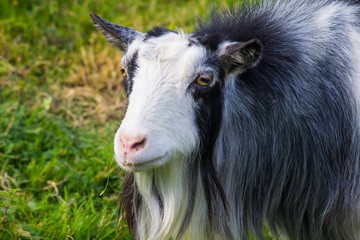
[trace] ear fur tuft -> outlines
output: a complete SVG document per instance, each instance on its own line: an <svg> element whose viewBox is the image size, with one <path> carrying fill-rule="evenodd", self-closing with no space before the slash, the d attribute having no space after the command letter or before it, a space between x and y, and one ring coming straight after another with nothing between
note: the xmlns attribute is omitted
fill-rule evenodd
<svg viewBox="0 0 360 240"><path fill-rule="evenodd" d="M228 68L229 71L242 70L256 65L261 58L262 50L262 46L261 42L257 39L252 39L246 42L226 42L221 45L217 51L220 58Z"/></svg>

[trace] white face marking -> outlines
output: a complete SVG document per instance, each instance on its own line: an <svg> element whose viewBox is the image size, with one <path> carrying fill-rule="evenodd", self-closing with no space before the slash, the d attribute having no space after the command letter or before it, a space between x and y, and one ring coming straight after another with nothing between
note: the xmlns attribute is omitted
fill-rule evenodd
<svg viewBox="0 0 360 240"><path fill-rule="evenodd" d="M129 105L124 119L115 136L114 144L116 160L124 168L138 170L161 165L176 154L188 155L197 145L199 139L195 123L194 100L192 96L187 90L189 86L194 80L201 69L206 56L206 49L195 45L189 46L188 35L174 33L169 33L156 38L151 38L144 42L140 39L136 40L131 44L121 64L126 67L127 61L138 50L137 63L138 67L133 79L132 92L129 97ZM145 136L147 142L138 150L125 155L120 142L121 135L132 139L138 136Z"/></svg>

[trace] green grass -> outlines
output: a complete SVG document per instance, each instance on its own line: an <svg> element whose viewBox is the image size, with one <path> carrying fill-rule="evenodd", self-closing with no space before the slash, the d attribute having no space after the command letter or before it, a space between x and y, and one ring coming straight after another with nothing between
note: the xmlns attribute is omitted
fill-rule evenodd
<svg viewBox="0 0 360 240"><path fill-rule="evenodd" d="M210 0L192 1L176 1L154 0L150 1L130 0L118 1L80 0L1 0L0 5L0 239L131 239L125 223L118 213L118 203L122 179L124 174L116 164L109 165L113 160L113 137L124 113L125 97L121 84L121 75L117 66L121 58L121 54L108 44L93 26L88 15L92 11L114 22L145 31L158 25L172 29L182 28L186 31L191 31L196 20L195 16L206 16ZM230 1L221 3L216 1L215 6L228 7ZM106 185L109 176L109 184L104 194L100 196Z"/></svg>

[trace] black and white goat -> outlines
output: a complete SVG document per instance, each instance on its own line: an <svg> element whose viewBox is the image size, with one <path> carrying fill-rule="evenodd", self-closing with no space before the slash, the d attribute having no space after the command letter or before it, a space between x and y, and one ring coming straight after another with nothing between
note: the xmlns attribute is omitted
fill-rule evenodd
<svg viewBox="0 0 360 240"><path fill-rule="evenodd" d="M252 236L263 238L263 225L267 224L275 236L298 240L342 240L360 240L360 6L350 1L330 0L285 0L246 4L225 14L214 13L210 23L200 22L195 32L187 34L158 27L144 34L106 21L92 13L91 17L96 26L112 44L125 53L121 63L128 103L127 112L115 137L114 146L116 159L122 168L129 170L123 189L122 204L127 215L129 227L135 239L248 239Z"/></svg>

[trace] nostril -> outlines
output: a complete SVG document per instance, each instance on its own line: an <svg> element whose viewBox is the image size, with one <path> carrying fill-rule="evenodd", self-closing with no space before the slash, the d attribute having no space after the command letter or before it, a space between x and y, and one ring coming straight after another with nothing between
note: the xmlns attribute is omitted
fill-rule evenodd
<svg viewBox="0 0 360 240"><path fill-rule="evenodd" d="M131 150L135 150L137 151L141 149L142 148L144 148L146 140L144 137L143 139L139 141L132 144L130 148Z"/></svg>
<svg viewBox="0 0 360 240"><path fill-rule="evenodd" d="M133 151L137 151L145 147L146 142L146 138L142 136L133 137L129 137L124 135L122 137L121 135L119 140L120 146L123 150L122 150L125 154L129 153Z"/></svg>

